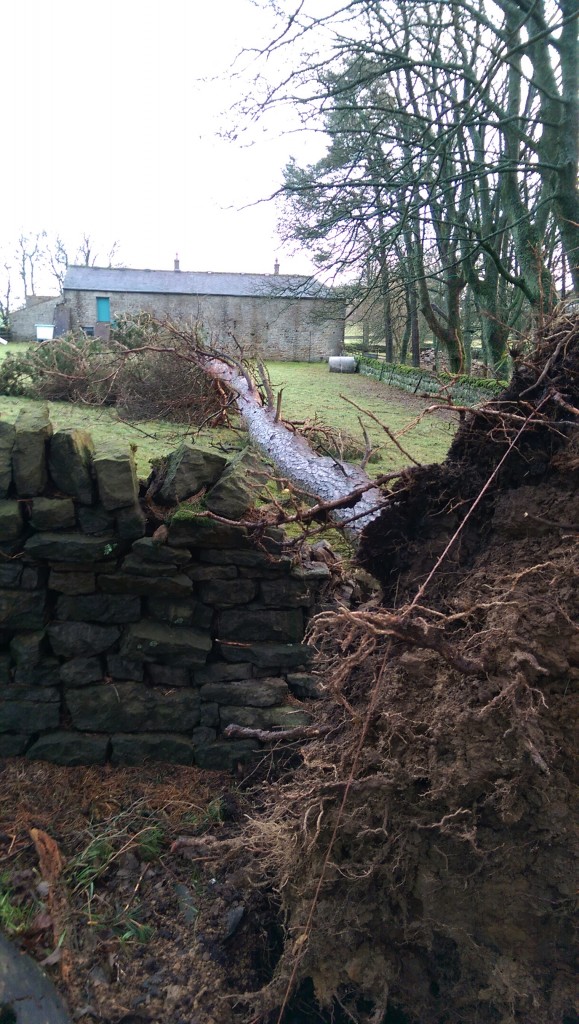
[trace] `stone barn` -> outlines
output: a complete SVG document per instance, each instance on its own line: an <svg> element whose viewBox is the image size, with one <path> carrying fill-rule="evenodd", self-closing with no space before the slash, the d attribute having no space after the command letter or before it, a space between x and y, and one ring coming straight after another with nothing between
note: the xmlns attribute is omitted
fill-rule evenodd
<svg viewBox="0 0 579 1024"><path fill-rule="evenodd" d="M310 277L280 274L277 262L273 274L264 274L181 271L177 258L173 271L72 266L67 269L63 290L65 322L59 325L59 334L64 327L83 328L87 333L107 338L116 315L146 311L161 319L192 320L201 324L210 343L217 347L225 347L233 336L242 347L257 348L269 359L309 361L324 360L343 351L345 304L327 288Z"/></svg>

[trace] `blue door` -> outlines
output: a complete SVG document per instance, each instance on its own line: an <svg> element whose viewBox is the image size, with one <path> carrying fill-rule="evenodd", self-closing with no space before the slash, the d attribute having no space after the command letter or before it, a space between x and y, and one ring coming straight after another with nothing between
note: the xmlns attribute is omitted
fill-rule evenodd
<svg viewBox="0 0 579 1024"><path fill-rule="evenodd" d="M110 323L110 299L107 297L97 297L96 301L97 305L97 322L104 323Z"/></svg>

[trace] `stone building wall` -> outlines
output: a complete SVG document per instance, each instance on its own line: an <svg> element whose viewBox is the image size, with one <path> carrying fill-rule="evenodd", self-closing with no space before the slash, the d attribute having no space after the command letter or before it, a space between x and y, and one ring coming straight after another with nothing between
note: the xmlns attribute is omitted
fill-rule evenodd
<svg viewBox="0 0 579 1024"><path fill-rule="evenodd" d="M328 568L318 563L296 565L282 554L283 533L277 528L231 526L197 515L177 513L167 527L149 537L131 450L95 448L89 435L79 430L53 431L46 412L21 412L14 426L0 420L0 756L24 756L67 764L137 764L150 759L225 769L255 754L255 741L224 739L222 732L229 723L261 728L307 725L312 717L298 698L315 693L315 680L307 673L310 651L303 642L305 623L328 581ZM165 485L174 500L199 482L184 474L183 467L194 463L217 496L230 469L216 455L207 464L190 445L177 456Z"/></svg>
<svg viewBox="0 0 579 1024"><path fill-rule="evenodd" d="M36 324L53 324L56 306L60 301L59 297L28 296L25 307L12 313L10 319L12 341L25 341L36 340Z"/></svg>
<svg viewBox="0 0 579 1024"><path fill-rule="evenodd" d="M307 361L324 360L341 352L343 347L344 311L342 302L307 298L274 298L262 296L199 296L172 294L116 292L110 293L104 291L97 296L110 298L111 315L147 311L160 318L167 316L175 320L189 319L202 323L209 340L218 347L227 345L231 334L245 347L255 344L259 346L268 359ZM97 292L64 290L64 298L70 310L72 327L95 327Z"/></svg>

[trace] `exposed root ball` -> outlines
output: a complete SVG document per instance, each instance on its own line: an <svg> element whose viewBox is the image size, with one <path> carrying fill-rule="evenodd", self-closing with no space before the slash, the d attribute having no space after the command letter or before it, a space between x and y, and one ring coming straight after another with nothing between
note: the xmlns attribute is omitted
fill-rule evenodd
<svg viewBox="0 0 579 1024"><path fill-rule="evenodd" d="M573 727L579 666L577 527L579 520L579 462L575 422L579 414L579 320L554 322L528 365L522 366L504 399L474 413L461 429L445 465L409 473L405 498L369 528L362 559L386 585L390 609L326 614L314 622L312 635L326 676L327 696L319 721L334 728L325 738L305 745L303 766L273 794L265 814L251 826L263 849L263 863L280 892L287 923L286 944L272 982L256 1004L260 1021L295 1020L283 1007L308 978L327 1020L435 1024L569 1024L575 1020L572 971L573 841L571 807L576 788L573 772ZM528 424L490 489L416 604L413 598L525 420Z"/></svg>

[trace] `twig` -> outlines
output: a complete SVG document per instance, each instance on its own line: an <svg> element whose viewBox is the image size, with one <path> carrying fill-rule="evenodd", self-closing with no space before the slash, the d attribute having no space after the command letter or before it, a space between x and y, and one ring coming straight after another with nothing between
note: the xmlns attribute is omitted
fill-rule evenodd
<svg viewBox="0 0 579 1024"><path fill-rule="evenodd" d="M421 463L416 460L409 452L404 449L391 429L379 420L377 416L370 411L364 409L351 399L342 394L339 396L349 404L353 406L360 412L370 418L380 426L404 456L406 458L416 466L421 466Z"/></svg>
<svg viewBox="0 0 579 1024"><path fill-rule="evenodd" d="M275 417L274 422L278 423L281 419L281 412L283 392L284 388L280 388L277 394L276 409Z"/></svg>
<svg viewBox="0 0 579 1024"><path fill-rule="evenodd" d="M520 399L532 392L542 383L561 350L565 341L568 341L568 336L564 335L558 342L554 351L546 363L541 373L535 383L520 393L519 398Z"/></svg>
<svg viewBox="0 0 579 1024"><path fill-rule="evenodd" d="M276 742L280 740L288 742L304 738L314 738L326 735L331 731L331 726L310 726L296 727L292 729L265 730L237 725L232 723L225 728L224 734L228 739L233 737L255 739L261 742Z"/></svg>

